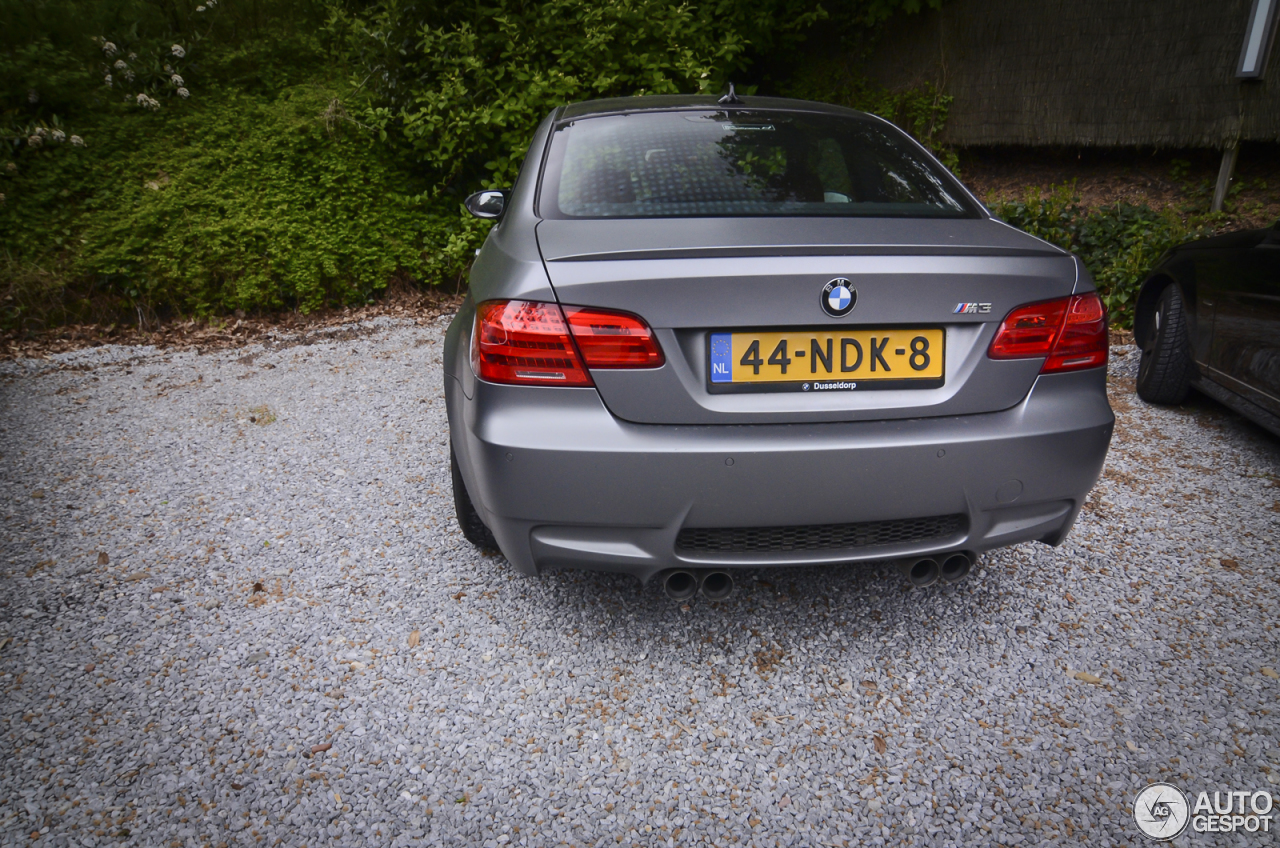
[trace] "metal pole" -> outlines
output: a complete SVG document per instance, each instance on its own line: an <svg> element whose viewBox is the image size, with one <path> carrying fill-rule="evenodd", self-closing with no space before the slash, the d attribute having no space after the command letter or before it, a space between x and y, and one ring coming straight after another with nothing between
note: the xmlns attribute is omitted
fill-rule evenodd
<svg viewBox="0 0 1280 848"><path fill-rule="evenodd" d="M1234 141L1224 150L1211 207L1211 212L1222 212L1235 167L1239 149L1239 141Z"/></svg>

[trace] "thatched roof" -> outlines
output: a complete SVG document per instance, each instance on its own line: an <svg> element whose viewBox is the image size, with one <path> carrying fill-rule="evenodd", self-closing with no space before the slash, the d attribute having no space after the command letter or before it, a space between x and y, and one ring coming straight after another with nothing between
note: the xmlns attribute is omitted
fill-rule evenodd
<svg viewBox="0 0 1280 848"><path fill-rule="evenodd" d="M931 81L954 97L943 140L955 145L1017 145L1221 147L1233 140L1280 141L1280 46L1273 45L1270 66L1262 81L1241 82L1234 77L1253 0L949 0L940 10L890 20L867 66L872 78L896 90Z"/></svg>

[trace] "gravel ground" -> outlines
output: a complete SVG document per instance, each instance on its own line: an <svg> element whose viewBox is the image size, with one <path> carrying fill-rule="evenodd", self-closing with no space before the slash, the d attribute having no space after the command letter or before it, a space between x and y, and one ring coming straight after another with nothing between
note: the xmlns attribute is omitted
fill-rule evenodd
<svg viewBox="0 0 1280 848"><path fill-rule="evenodd" d="M994 553L962 584L913 591L887 566L748 574L729 603L679 605L627 578L569 572L528 579L467 545L453 523L439 359L445 320L423 328L383 319L292 344L206 354L115 347L0 364L0 581L0 843L72 845L336 844L547 845L759 845L1143 843L1129 811L1135 792L1157 778L1196 792L1280 788L1276 615L1280 441L1205 400L1171 411L1148 408L1132 395L1133 349L1116 348L1111 386L1119 420L1106 474L1068 542L1056 550L1032 543ZM1182 837L1183 844L1277 845L1277 834Z"/></svg>

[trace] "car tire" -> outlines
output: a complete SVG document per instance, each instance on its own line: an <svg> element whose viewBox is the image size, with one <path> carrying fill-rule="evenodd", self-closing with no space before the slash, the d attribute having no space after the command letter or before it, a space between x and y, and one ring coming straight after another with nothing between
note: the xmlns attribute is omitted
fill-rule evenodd
<svg viewBox="0 0 1280 848"><path fill-rule="evenodd" d="M1139 341L1141 354L1136 385L1138 395L1149 403L1166 405L1182 403L1188 395L1194 367L1183 299L1178 284L1170 284L1161 293L1157 300L1154 312L1147 324L1146 338Z"/></svg>
<svg viewBox="0 0 1280 848"><path fill-rule="evenodd" d="M465 538L478 548L495 551L499 551L499 547L492 533L484 523L474 506L467 492L454 451L451 446L450 451L452 487L457 522Z"/></svg>

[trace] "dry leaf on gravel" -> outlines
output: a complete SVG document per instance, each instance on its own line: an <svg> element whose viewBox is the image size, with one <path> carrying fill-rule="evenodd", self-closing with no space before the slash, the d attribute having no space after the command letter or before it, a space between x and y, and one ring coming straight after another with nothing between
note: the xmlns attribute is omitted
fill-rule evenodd
<svg viewBox="0 0 1280 848"><path fill-rule="evenodd" d="M25 572L26 576L29 578L33 576L41 570L55 564L55 560L49 559L37 563Z"/></svg>
<svg viewBox="0 0 1280 848"><path fill-rule="evenodd" d="M1088 672L1070 669L1068 669L1068 676L1083 682L1096 685L1102 682L1101 678Z"/></svg>
<svg viewBox="0 0 1280 848"><path fill-rule="evenodd" d="M1131 740L1127 740L1125 744L1128 750L1135 753L1138 752L1138 747Z"/></svg>
<svg viewBox="0 0 1280 848"><path fill-rule="evenodd" d="M887 749L887 743L880 735L876 735L873 740L873 747L878 754L884 754Z"/></svg>
<svg viewBox="0 0 1280 848"><path fill-rule="evenodd" d="M420 630L414 630L409 634L408 641L409 648L416 648L420 643Z"/></svg>
<svg viewBox="0 0 1280 848"><path fill-rule="evenodd" d="M207 322L179 320L162 323L154 333L133 326L65 325L32 335L23 330L0 332L0 360L19 358L41 358L53 354L110 344L123 345L151 345L170 350L195 349L200 352L244 347L255 343L280 347L311 343L345 337L350 333L348 325L384 316L411 320L421 326L458 309L465 295L431 291L387 297L380 303L357 309L336 309L304 315L291 312L260 318L243 318L230 323L225 319L212 318Z"/></svg>
<svg viewBox="0 0 1280 848"><path fill-rule="evenodd" d="M1272 679L1280 679L1280 673L1277 673L1277 671L1269 667L1264 667L1260 670L1263 675Z"/></svg>
<svg viewBox="0 0 1280 848"><path fill-rule="evenodd" d="M331 749L332 745L331 743L322 743L324 744L313 745L310 753L315 754L327 751Z"/></svg>
<svg viewBox="0 0 1280 848"><path fill-rule="evenodd" d="M104 551L98 553L97 558L97 564L100 565L104 565L104 566L109 564L109 555Z"/></svg>
<svg viewBox="0 0 1280 848"><path fill-rule="evenodd" d="M45 493L43 489L37 489L31 492L31 497L35 499L43 499Z"/></svg>

